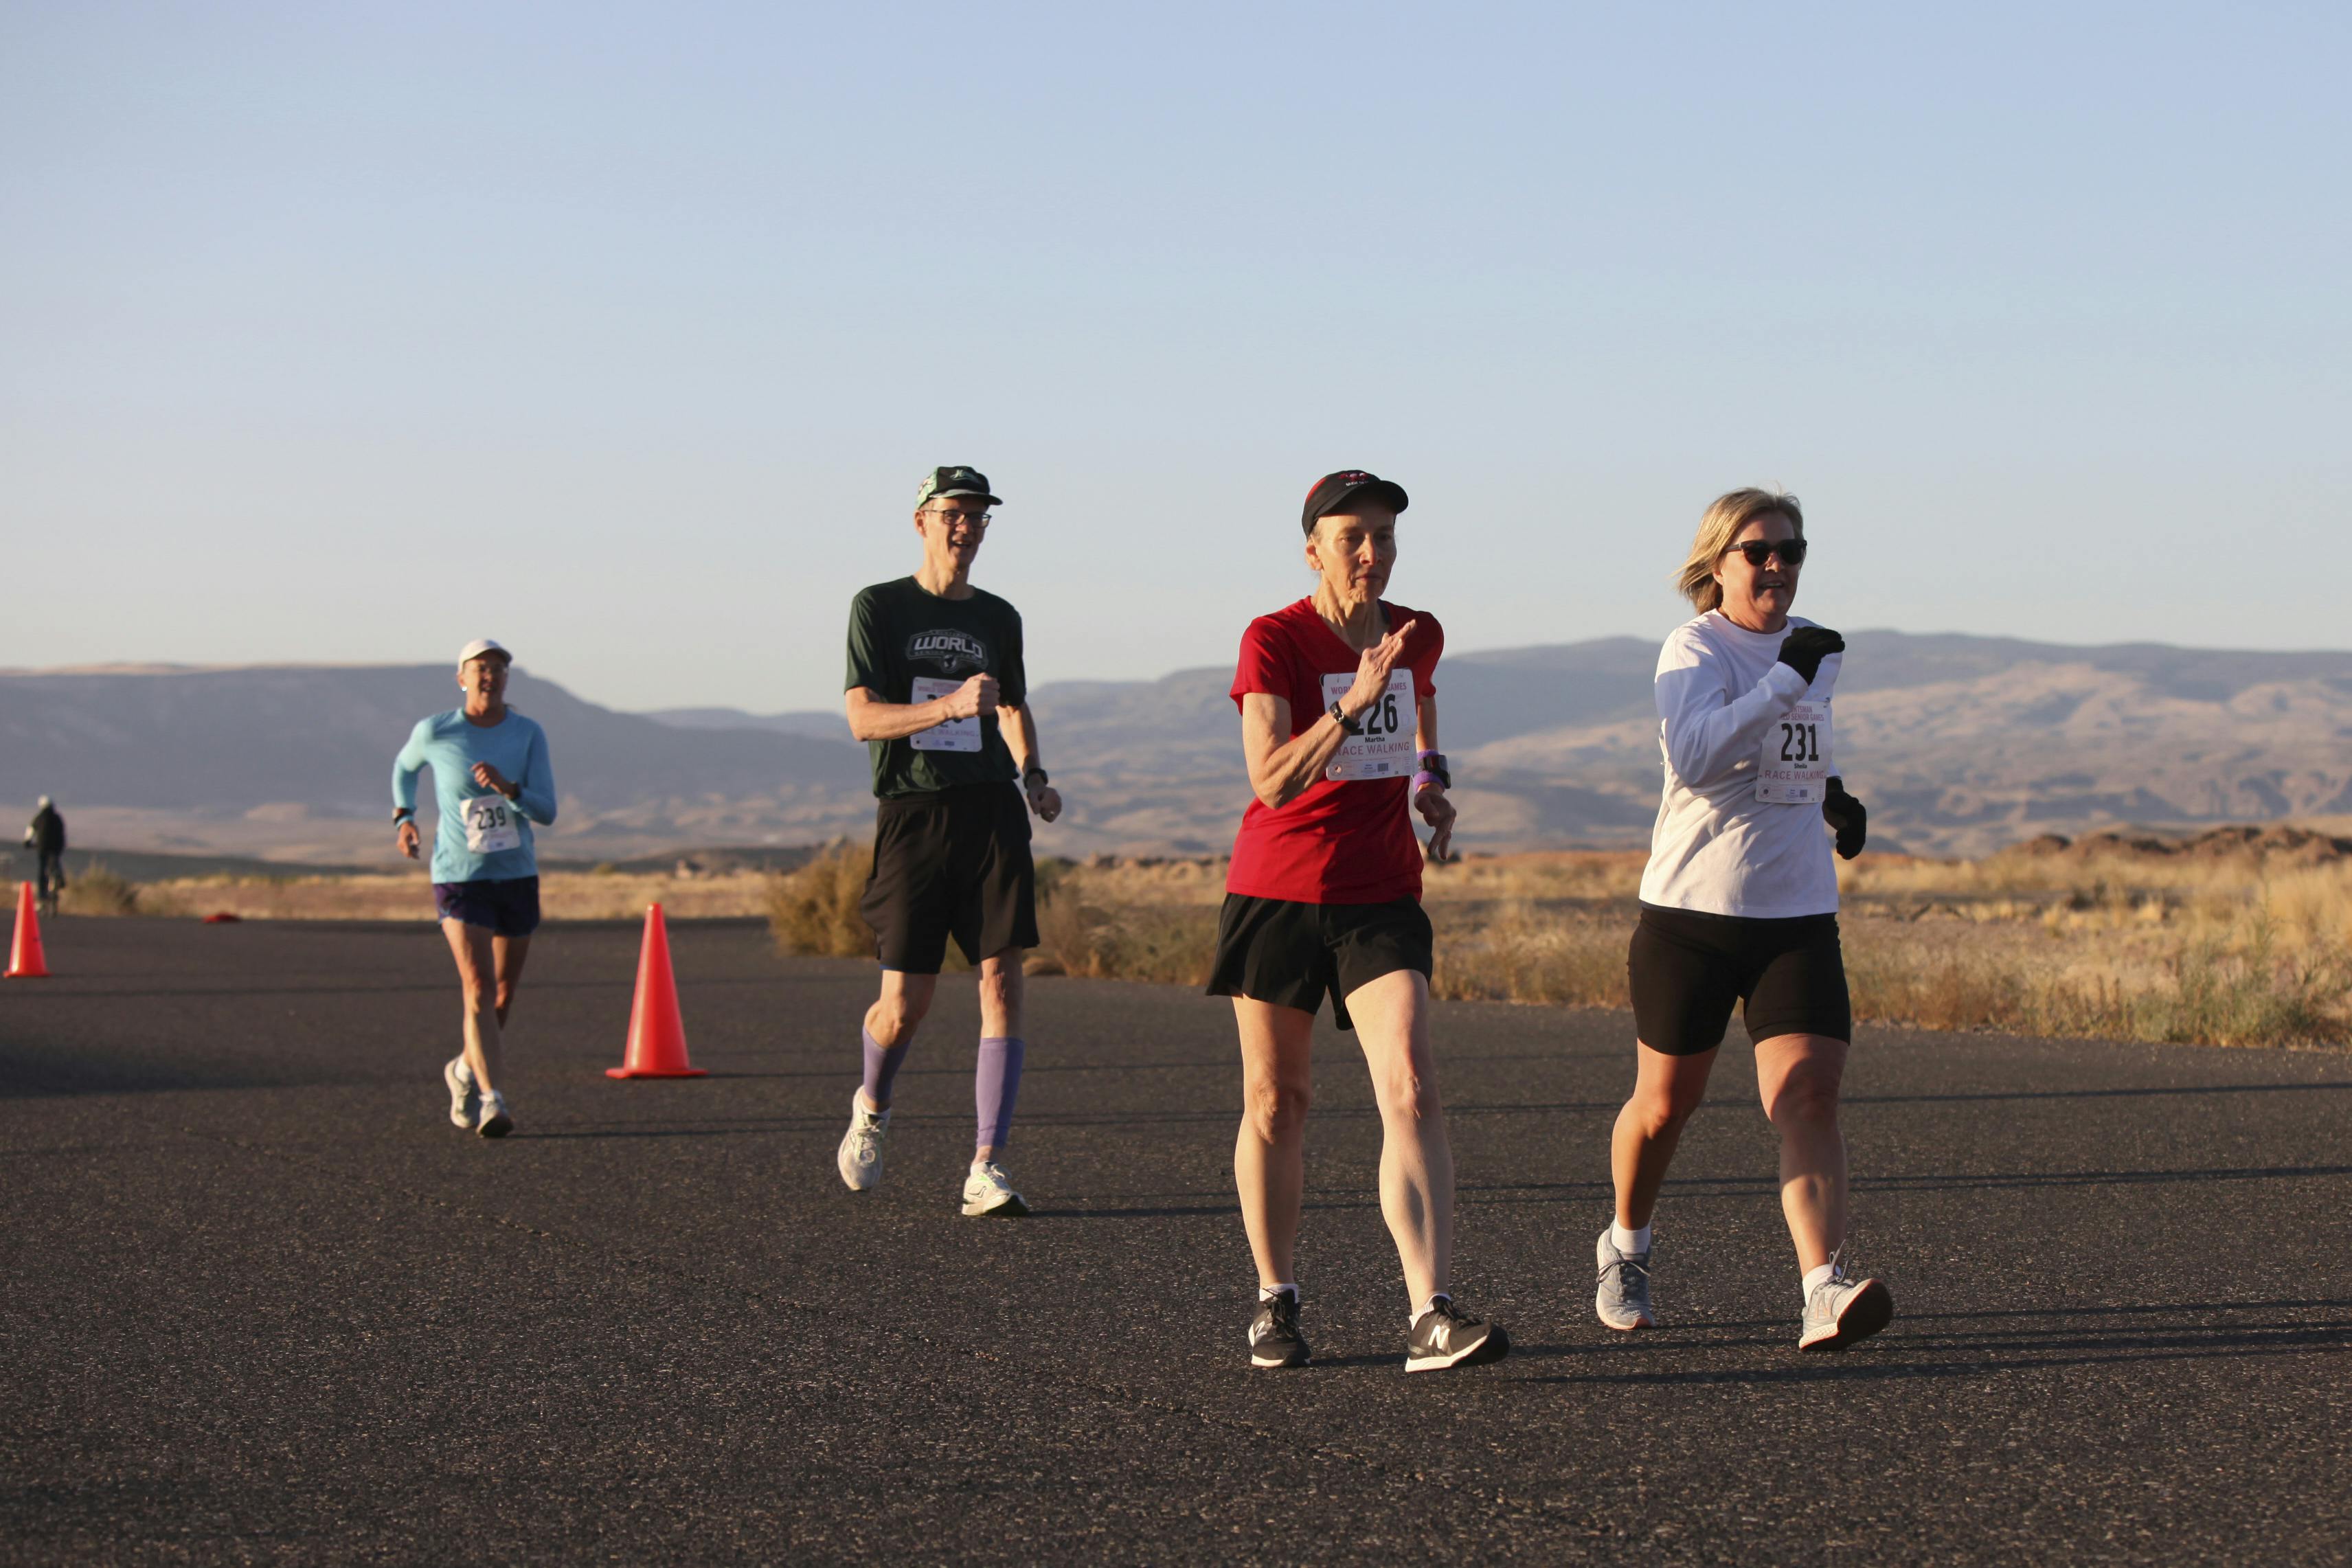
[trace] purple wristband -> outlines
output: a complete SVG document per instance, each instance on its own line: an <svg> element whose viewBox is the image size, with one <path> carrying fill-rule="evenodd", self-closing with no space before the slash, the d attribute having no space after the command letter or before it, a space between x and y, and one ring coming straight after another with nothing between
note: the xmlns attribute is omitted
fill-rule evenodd
<svg viewBox="0 0 2352 1568"><path fill-rule="evenodd" d="M1435 784L1444 788L1444 781L1434 773L1424 770L1416 772L1412 779L1411 791L1416 794L1423 786L1429 784Z"/></svg>

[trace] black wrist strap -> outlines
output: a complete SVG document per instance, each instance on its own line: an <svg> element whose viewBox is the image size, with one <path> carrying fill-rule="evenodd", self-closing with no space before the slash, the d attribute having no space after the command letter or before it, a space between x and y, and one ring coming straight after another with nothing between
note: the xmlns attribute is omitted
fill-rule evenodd
<svg viewBox="0 0 2352 1568"><path fill-rule="evenodd" d="M399 808L394 810L393 820L394 824L413 819L415 813L413 808Z"/></svg>
<svg viewBox="0 0 2352 1568"><path fill-rule="evenodd" d="M1049 784L1050 780L1047 771L1041 766L1032 764L1025 768L1023 776L1024 783L1033 780L1040 787Z"/></svg>
<svg viewBox="0 0 2352 1568"><path fill-rule="evenodd" d="M1360 723L1348 716L1339 702L1334 700L1328 711L1329 716L1346 734L1351 737L1360 736L1363 732Z"/></svg>

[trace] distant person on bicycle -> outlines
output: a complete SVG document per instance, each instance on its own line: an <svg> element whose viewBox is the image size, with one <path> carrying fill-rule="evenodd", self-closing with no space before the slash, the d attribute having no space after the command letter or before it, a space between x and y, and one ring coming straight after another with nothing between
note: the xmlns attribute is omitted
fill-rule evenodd
<svg viewBox="0 0 2352 1568"><path fill-rule="evenodd" d="M50 797L44 795L38 800L37 811L27 826L23 842L36 851L37 858L37 897L44 907L54 912L58 896L67 884L61 861L67 847L66 823Z"/></svg>

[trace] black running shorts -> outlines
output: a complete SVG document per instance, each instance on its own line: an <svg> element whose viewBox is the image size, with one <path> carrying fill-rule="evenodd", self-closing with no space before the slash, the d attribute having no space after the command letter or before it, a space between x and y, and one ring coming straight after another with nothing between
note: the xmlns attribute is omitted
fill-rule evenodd
<svg viewBox="0 0 2352 1568"><path fill-rule="evenodd" d="M878 802L874 867L861 903L861 913L876 935L877 956L884 968L935 976L941 967L950 936L972 964L1006 949L1037 946L1034 865L1026 803L1021 791L1010 783L989 783L883 799Z"/></svg>
<svg viewBox="0 0 2352 1568"><path fill-rule="evenodd" d="M1353 990L1386 974L1409 968L1427 977L1433 969L1433 932L1420 902L1410 897L1371 904L1319 904L1227 894L1221 912L1216 951L1207 994L1240 996L1314 1014L1328 992L1338 1029L1353 1030L1343 998Z"/></svg>
<svg viewBox="0 0 2352 1568"><path fill-rule="evenodd" d="M1631 945L1629 976L1639 1040L1654 1050L1671 1055L1695 1055L1720 1046L1735 1003L1744 1003L1744 1022L1752 1041L1801 1032L1850 1041L1853 1018L1835 915L1772 919L1744 918L1643 905Z"/></svg>

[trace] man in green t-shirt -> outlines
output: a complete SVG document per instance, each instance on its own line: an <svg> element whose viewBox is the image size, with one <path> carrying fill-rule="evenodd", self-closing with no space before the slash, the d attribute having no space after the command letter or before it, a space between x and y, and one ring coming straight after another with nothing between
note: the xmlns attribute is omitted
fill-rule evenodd
<svg viewBox="0 0 2352 1568"><path fill-rule="evenodd" d="M954 465L935 469L919 486L914 520L924 555L915 575L864 589L851 603L845 702L852 733L869 743L877 810L874 868L862 904L883 969L880 997L866 1015L862 1042L864 1072L836 1166L852 1191L878 1186L893 1079L932 999L949 937L979 969L982 1030L975 1084L978 1146L962 1194L963 1215L1017 1217L1028 1211L995 1159L1008 1140L1025 1048L1022 1035L1023 953L1038 943L1028 812L1052 822L1062 805L1041 764L1026 694L1020 616L1006 601L971 587L968 578L998 500L977 470Z"/></svg>

